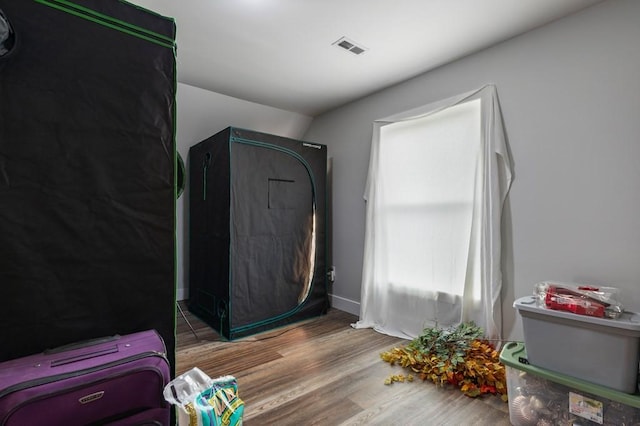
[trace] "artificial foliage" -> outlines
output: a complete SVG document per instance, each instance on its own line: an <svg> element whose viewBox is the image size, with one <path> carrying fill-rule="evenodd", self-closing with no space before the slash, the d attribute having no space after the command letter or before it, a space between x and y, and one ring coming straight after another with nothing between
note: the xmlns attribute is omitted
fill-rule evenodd
<svg viewBox="0 0 640 426"><path fill-rule="evenodd" d="M393 348L389 351L381 353L381 358L392 365L398 365L409 370L423 380L429 380L440 386L451 385L458 387L466 396L475 397L485 394L499 395L505 402L507 398L505 369L499 360L499 354L492 343L483 338L483 330L472 322L467 322L453 328L445 329L436 327L424 329L422 334L405 346ZM390 376L384 384L391 384L395 382L413 381L413 374Z"/></svg>

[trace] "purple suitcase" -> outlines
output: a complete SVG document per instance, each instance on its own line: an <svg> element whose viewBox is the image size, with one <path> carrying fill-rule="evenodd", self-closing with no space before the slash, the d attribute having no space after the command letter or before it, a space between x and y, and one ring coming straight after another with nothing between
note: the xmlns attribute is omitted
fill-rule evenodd
<svg viewBox="0 0 640 426"><path fill-rule="evenodd" d="M0 363L0 426L18 426L45 425L49 426L100 425L119 426L170 425L170 406L163 398L163 389L170 379L170 371L164 343L155 329L122 336L115 336L72 344L42 353Z"/></svg>

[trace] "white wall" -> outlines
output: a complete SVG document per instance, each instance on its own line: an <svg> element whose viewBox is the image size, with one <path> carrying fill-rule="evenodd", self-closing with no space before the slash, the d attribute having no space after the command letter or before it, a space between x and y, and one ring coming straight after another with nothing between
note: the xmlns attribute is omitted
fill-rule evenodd
<svg viewBox="0 0 640 426"><path fill-rule="evenodd" d="M188 153L191 146L230 126L244 128L296 139L302 136L311 122L311 117L258 104L212 92L188 85L179 83L177 90L177 148L187 167L187 181L189 164ZM177 295L180 300L188 297L188 215L187 207L188 185L186 185L184 194L177 200L177 272L178 276Z"/></svg>
<svg viewBox="0 0 640 426"><path fill-rule="evenodd" d="M504 258L503 303L505 336L514 339L522 338L521 325L512 305L515 298L530 294L534 283L547 279L616 285L622 289L627 309L640 311L640 51L640 0L609 0L578 13L348 105L315 118L303 138L328 145L333 162L333 255L337 273L333 291L342 308L358 313L364 237L365 206L362 198L367 170L373 120L492 83L496 83L515 167L515 178L507 204L503 235Z"/></svg>

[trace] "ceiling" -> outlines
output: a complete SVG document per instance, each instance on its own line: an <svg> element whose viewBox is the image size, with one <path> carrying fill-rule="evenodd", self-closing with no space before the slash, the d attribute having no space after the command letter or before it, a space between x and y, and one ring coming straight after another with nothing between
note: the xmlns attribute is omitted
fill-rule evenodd
<svg viewBox="0 0 640 426"><path fill-rule="evenodd" d="M183 0L129 0L130 2L175 19L177 28L178 81L222 94L306 115L313 116L397 83L575 12L603 0ZM357 55L333 44L343 36L365 49L364 53Z"/></svg>

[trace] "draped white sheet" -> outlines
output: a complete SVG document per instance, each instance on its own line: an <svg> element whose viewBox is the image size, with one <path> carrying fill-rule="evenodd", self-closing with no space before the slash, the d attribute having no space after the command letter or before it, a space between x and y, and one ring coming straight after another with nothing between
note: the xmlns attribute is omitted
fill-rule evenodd
<svg viewBox="0 0 640 426"><path fill-rule="evenodd" d="M365 192L366 208L366 228L360 317L354 328L373 328L382 333L409 339L417 337L425 327L448 326L471 320L484 329L486 337L498 339L502 338L501 303L501 215L504 202L512 181L512 170L495 86L487 85L477 90L389 117L374 122L369 171ZM463 189L456 200L447 200L446 195L429 195L429 185L417 186L406 179L407 185L396 185L381 173L381 159L395 154L393 149L383 143L385 131L404 122L427 119L447 110L477 106L479 101L479 124L471 123L465 131L465 123L452 125L460 135L451 137L470 144L467 149L473 154L456 157L468 162L449 177L442 167L435 177L418 176L418 180L452 182L469 187L468 194ZM395 192L408 192L416 199L416 209L405 204L400 209L404 215L429 214L428 199L443 201L433 208L445 222L434 229L403 229L403 220L389 220ZM416 262L417 270L429 276L420 284L403 282L402 266L407 262ZM420 239L428 240L421 249L414 253L398 244L397 233L414 240L411 247L422 247ZM444 265L439 264L442 253L433 247L456 252L449 258L443 257ZM413 161L406 151L397 157L401 161ZM426 165L424 169L438 167L437 163ZM466 136L477 133L476 142ZM444 280L440 289L432 283ZM442 213L442 205L451 210ZM454 238L458 247L450 243ZM439 152L443 157L451 154Z"/></svg>

